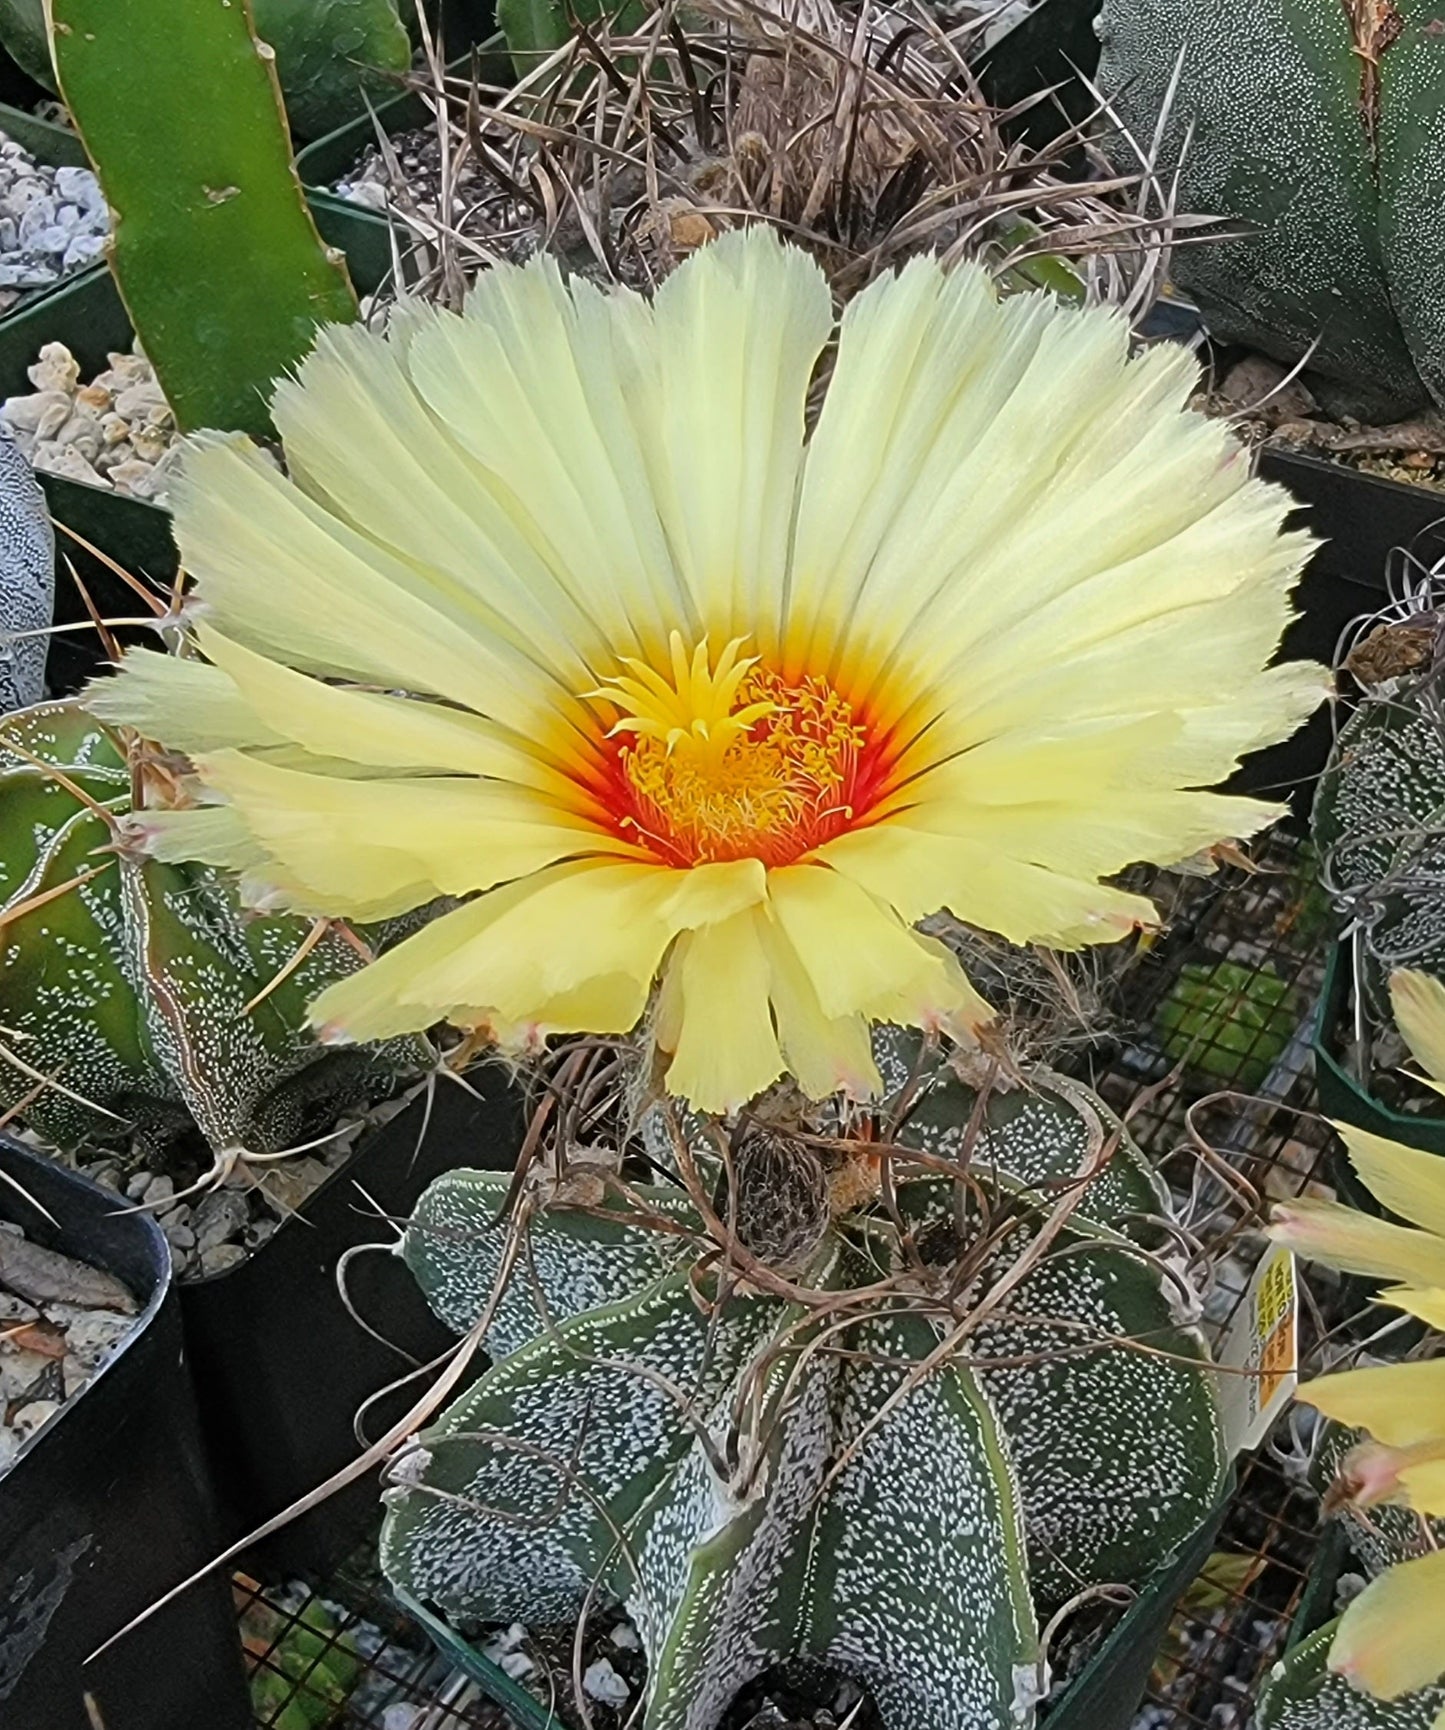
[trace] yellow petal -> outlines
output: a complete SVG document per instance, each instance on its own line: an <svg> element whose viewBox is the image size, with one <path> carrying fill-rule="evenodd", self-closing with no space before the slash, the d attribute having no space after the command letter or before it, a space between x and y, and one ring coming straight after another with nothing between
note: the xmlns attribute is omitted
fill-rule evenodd
<svg viewBox="0 0 1445 1730"><path fill-rule="evenodd" d="M87 687L84 700L87 711L104 721L131 726L148 738L163 741L169 749L191 754L222 749L280 744L285 738L262 720L223 670L198 659L135 648L128 650L115 673L98 678Z"/></svg>
<svg viewBox="0 0 1445 1730"><path fill-rule="evenodd" d="M904 822L891 820L841 835L817 849L817 854L840 873L893 907L900 917L910 922L943 909L1018 943L1046 941L1062 947L1117 940L1135 927L1156 922L1156 910L1148 899L1104 885L1077 879L993 850L963 837L930 835Z"/></svg>
<svg viewBox="0 0 1445 1730"><path fill-rule="evenodd" d="M539 1023L546 1004L616 975L631 982L631 996L609 983L609 1000L627 1010L626 1019L595 1028L599 1032L627 1032L637 1019L670 934L656 912L663 873L649 866L585 862L560 865L492 891L431 923L361 971L323 992L309 1014L324 1038L363 1041L425 1027L445 1017L471 1026L491 1018L518 1025Z"/></svg>
<svg viewBox="0 0 1445 1730"><path fill-rule="evenodd" d="M1330 1651L1329 1668L1365 1691L1387 1701L1437 1682L1445 1670L1445 1550L1396 1564L1369 1585L1346 1609Z"/></svg>
<svg viewBox="0 0 1445 1730"><path fill-rule="evenodd" d="M635 850L523 790L471 777L357 781L278 768L234 752L198 759L201 779L227 797L265 853L277 862L285 879L301 885L309 899L301 909L369 919L397 914L442 895L461 895L534 872L561 859L591 854L627 855Z"/></svg>
<svg viewBox="0 0 1445 1730"><path fill-rule="evenodd" d="M679 970L682 1001L679 1038L666 1077L668 1089L704 1112L724 1114L740 1108L777 1078L784 1066L769 1007L770 969L760 936L760 910L750 909L694 932L685 948L669 963L669 971Z"/></svg>
<svg viewBox="0 0 1445 1730"><path fill-rule="evenodd" d="M190 441L171 501L182 564L197 580L200 606L206 618L226 635L295 667L440 697L503 722L525 737L553 728L572 697L572 688L478 625L475 614L451 598L415 566L366 539L282 478L245 439L207 435Z"/></svg>
<svg viewBox="0 0 1445 1730"><path fill-rule="evenodd" d="M538 743L520 740L481 716L448 706L326 684L233 642L202 622L195 631L196 642L267 731L270 740L287 739L320 756L337 757L378 768L425 770L501 778L565 797L574 787L543 759ZM170 706L179 712L186 698L178 692ZM211 747L181 744L181 748L198 752ZM163 734L172 741L175 729Z"/></svg>
<svg viewBox="0 0 1445 1730"><path fill-rule="evenodd" d="M1398 1286L1384 1289L1379 1294L1380 1301L1388 1303L1420 1318L1431 1328L1445 1332L1445 1286L1423 1289Z"/></svg>
<svg viewBox="0 0 1445 1730"><path fill-rule="evenodd" d="M721 921L746 908L760 904L767 895L767 873L760 860L748 858L735 861L706 864L683 871L662 873L666 886L659 900L659 914L671 931L686 930Z"/></svg>
<svg viewBox="0 0 1445 1730"><path fill-rule="evenodd" d="M815 988L795 949L772 921L764 921L760 931L770 967L770 993L780 1043L788 1069L809 1097L819 1099L840 1091L859 1099L876 1097L883 1088L873 1056L868 1020L863 1015L829 1016L822 1011Z"/></svg>
<svg viewBox="0 0 1445 1730"><path fill-rule="evenodd" d="M505 264L476 291L474 313L485 303L495 314L510 296L528 295L554 341L532 320L528 377L515 379L516 329L489 330L485 316L466 320L435 308L407 308L400 329L384 337L357 324L324 329L294 380L281 383L271 407L291 469L311 494L380 545L424 565L431 581L484 629L532 655L542 654L575 690L584 687L586 661L607 646L598 610L579 603L575 578L590 569L584 561L570 574L556 570L535 523L555 529L587 450L595 452L607 435L578 397L578 355L568 338L570 302L553 265L526 274ZM596 505L599 528L621 493L610 474ZM419 390L409 368L430 380L439 368L446 383L441 397ZM569 440L562 449L542 439L549 408ZM530 521L521 509L524 498L539 513L544 493L551 509ZM490 445L478 441L477 427L494 430ZM510 444L494 435L504 427Z"/></svg>
<svg viewBox="0 0 1445 1730"><path fill-rule="evenodd" d="M1439 1236L1437 1277L1445 1283L1445 1158L1388 1140L1345 1123L1336 1126L1346 1144L1354 1170L1368 1189L1387 1210Z"/></svg>
<svg viewBox="0 0 1445 1730"><path fill-rule="evenodd" d="M1442 1437L1433 1457L1403 1464L1399 1474L1404 1499L1410 1507L1421 1513L1436 1517L1445 1516L1445 1436Z"/></svg>
<svg viewBox="0 0 1445 1730"><path fill-rule="evenodd" d="M990 1013L946 951L915 934L859 885L823 864L791 866L769 873L770 905L782 934L792 946L817 995L821 1013L830 1019L861 1015L876 1020L893 1020L926 1027L971 1026L989 1018Z"/></svg>
<svg viewBox="0 0 1445 1730"><path fill-rule="evenodd" d="M1430 1286L1439 1281L1442 1269L1442 1240L1430 1233L1386 1222L1333 1202L1300 1199L1276 1205L1268 1235L1302 1255L1348 1272L1398 1280L1411 1285Z"/></svg>
<svg viewBox="0 0 1445 1730"><path fill-rule="evenodd" d="M1393 1447L1406 1447L1445 1435L1445 1358L1343 1371L1316 1379L1299 1388L1298 1398L1346 1426L1366 1429L1373 1437Z"/></svg>
<svg viewBox="0 0 1445 1730"><path fill-rule="evenodd" d="M440 318L421 328L409 347L407 369L427 409L464 454L483 505L492 499L505 508L541 576L517 575L544 598L564 647L574 643L585 657L653 652L666 643L668 629L693 625L664 535L632 425L635 389L628 371L635 342L648 342L653 313L639 297L625 290L607 296L579 278L565 282L554 260L543 256L524 268L505 264L484 271L471 291L463 318ZM476 578L510 611L510 602L491 568L483 566ZM708 454L702 450L674 453L678 464L706 463Z"/></svg>
<svg viewBox="0 0 1445 1730"><path fill-rule="evenodd" d="M135 812L122 821L126 834L134 838L149 857L165 862L203 862L243 874L265 863L266 855L233 806L210 805L190 809Z"/></svg>
<svg viewBox="0 0 1445 1730"><path fill-rule="evenodd" d="M1411 970L1399 970L1392 974L1389 982L1392 1007L1396 1024L1414 1056L1424 1067L1436 1083L1445 1083L1445 983L1428 974Z"/></svg>
<svg viewBox="0 0 1445 1730"><path fill-rule="evenodd" d="M803 457L805 400L811 376L833 324L830 292L821 270L802 249L784 245L771 227L760 224L726 234L694 254L666 279L655 297L651 338L629 390L651 490L673 554L704 631L719 641L748 636L767 652L785 601L793 515Z"/></svg>

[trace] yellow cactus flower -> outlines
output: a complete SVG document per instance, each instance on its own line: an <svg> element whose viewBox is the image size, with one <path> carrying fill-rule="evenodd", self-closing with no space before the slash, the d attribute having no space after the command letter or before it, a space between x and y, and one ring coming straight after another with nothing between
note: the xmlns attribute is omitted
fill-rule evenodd
<svg viewBox="0 0 1445 1730"><path fill-rule="evenodd" d="M551 260L488 270L462 313L399 312L388 334L332 329L274 401L289 479L242 440L211 437L192 448L175 502L177 541L196 586L200 663L134 653L94 707L191 756L208 805L146 821L151 848L237 867L257 900L365 920L452 896L464 902L317 1002L323 1036L366 1039L447 1019L514 1041L577 1030L623 1034L648 1013L672 1090L706 1111L730 1110L789 1070L811 1096L877 1088L867 1029L876 1018L966 1033L989 1015L948 952L912 928L940 908L1011 939L1072 946L1116 939L1156 917L1149 901L1100 881L1135 860L1176 861L1270 820L1271 806L1206 792L1248 751L1287 735L1321 700L1318 667L1270 667L1308 538L1280 532L1289 498L1256 481L1228 432L1184 408L1197 376L1187 353L1163 346L1131 360L1123 318L1034 295L999 302L985 272L919 259L856 296L836 331L828 283L808 257L760 226L708 244L647 299L564 278ZM826 390L810 435L804 419L826 353Z"/></svg>
<svg viewBox="0 0 1445 1730"><path fill-rule="evenodd" d="M1337 1203L1301 1199L1276 1207L1269 1236L1301 1253L1345 1271L1402 1282L1381 1291L1381 1300L1423 1319L1432 1328L1445 1329L1445 1158L1340 1124L1352 1165L1366 1188L1407 1226L1373 1218ZM1302 1387L1298 1397L1345 1426L1367 1430L1372 1439L1351 1451L1343 1465L1343 1488L1353 1504L1363 1508L1383 1502L1401 1503L1424 1515L1445 1516L1445 1356L1326 1375ZM1330 1666L1368 1692L1389 1700L1445 1677L1445 1551L1393 1566L1348 1607L1330 1652ZM1397 1023L1433 1086L1445 1082L1445 987L1431 976L1401 970L1389 982Z"/></svg>

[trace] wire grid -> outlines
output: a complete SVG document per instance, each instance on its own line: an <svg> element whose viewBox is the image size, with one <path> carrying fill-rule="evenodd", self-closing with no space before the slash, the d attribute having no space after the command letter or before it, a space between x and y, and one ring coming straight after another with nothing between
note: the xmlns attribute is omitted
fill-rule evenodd
<svg viewBox="0 0 1445 1730"><path fill-rule="evenodd" d="M1128 1120L1134 1138L1178 1182L1198 1164L1174 1156L1187 1141L1190 1122L1261 1196L1279 1200L1327 1185L1328 1128L1315 1114L1309 1046L1328 944L1306 851L1290 832L1276 829L1256 850L1254 872L1231 866L1210 877L1161 877L1141 883L1164 911L1169 934L1121 972L1114 985L1116 1032L1075 1065ZM237 1580L237 1598L254 1675L275 1677L257 1725L279 1730L506 1730L507 1716L435 1652L426 1635L391 1601L369 1550L318 1588ZM1250 1697L1283 1646L1320 1536L1316 1499L1268 1448L1245 1460L1217 1547L1236 1560L1223 1585L1176 1610L1135 1730L1247 1730ZM1157 1017L1186 968L1213 968L1221 962L1273 975L1282 987L1280 1012L1252 1030L1246 1008L1219 1021L1216 1038L1197 1038L1184 1061L1159 1030ZM1222 1261L1207 1306L1207 1327L1218 1335L1227 1329L1246 1293L1260 1243L1243 1238ZM1243 1074L1256 1084L1245 1094L1226 1091ZM331 1623L328 1635L315 1632L318 1603ZM338 1688L336 1666L356 1679Z"/></svg>

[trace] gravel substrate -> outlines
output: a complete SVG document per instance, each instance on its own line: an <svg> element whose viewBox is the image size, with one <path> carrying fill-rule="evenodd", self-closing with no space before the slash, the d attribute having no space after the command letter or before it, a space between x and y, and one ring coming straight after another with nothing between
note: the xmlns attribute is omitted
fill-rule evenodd
<svg viewBox="0 0 1445 1730"><path fill-rule="evenodd" d="M221 1273L247 1259L272 1236L280 1224L352 1156L365 1123L358 1119L348 1122L336 1139L309 1153L262 1165L239 1165L221 1186L189 1195L181 1194L209 1168L210 1154L175 1161L175 1172L158 1172L149 1163L137 1169L133 1159L88 1153L74 1162L87 1176L153 1214L168 1240L177 1279L195 1279Z"/></svg>
<svg viewBox="0 0 1445 1730"><path fill-rule="evenodd" d="M132 1331L139 1307L131 1293L110 1275L28 1241L19 1225L0 1221L0 1473L11 1465L25 1443L59 1411L64 1402L81 1390Z"/></svg>
<svg viewBox="0 0 1445 1730"><path fill-rule="evenodd" d="M48 287L100 257L109 231L109 213L95 176L85 167L54 167L38 162L17 142L0 132L0 314L9 311L29 292Z"/></svg>
<svg viewBox="0 0 1445 1730"><path fill-rule="evenodd" d="M38 361L27 370L35 392L8 398L0 406L0 416L13 432L17 444L35 469L162 505L177 459L173 449L178 436L173 415L149 362L141 352L108 355L109 366L88 383L81 383L79 364L63 343L53 342L42 346Z"/></svg>

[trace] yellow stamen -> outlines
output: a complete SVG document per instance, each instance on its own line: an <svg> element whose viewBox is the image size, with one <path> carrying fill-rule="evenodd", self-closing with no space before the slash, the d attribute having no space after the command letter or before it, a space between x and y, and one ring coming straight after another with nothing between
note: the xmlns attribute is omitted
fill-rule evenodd
<svg viewBox="0 0 1445 1730"><path fill-rule="evenodd" d="M842 826L851 814L851 780L866 731L854 723L851 705L824 680L809 677L793 685L742 652L743 640L734 638L711 666L706 638L690 653L676 631L669 642L671 679L638 660L624 660L625 671L589 695L607 700L622 711L608 737L632 736L619 755L631 809L618 814L620 823L640 831L678 860L690 863L755 856L774 864L794 859Z"/></svg>

